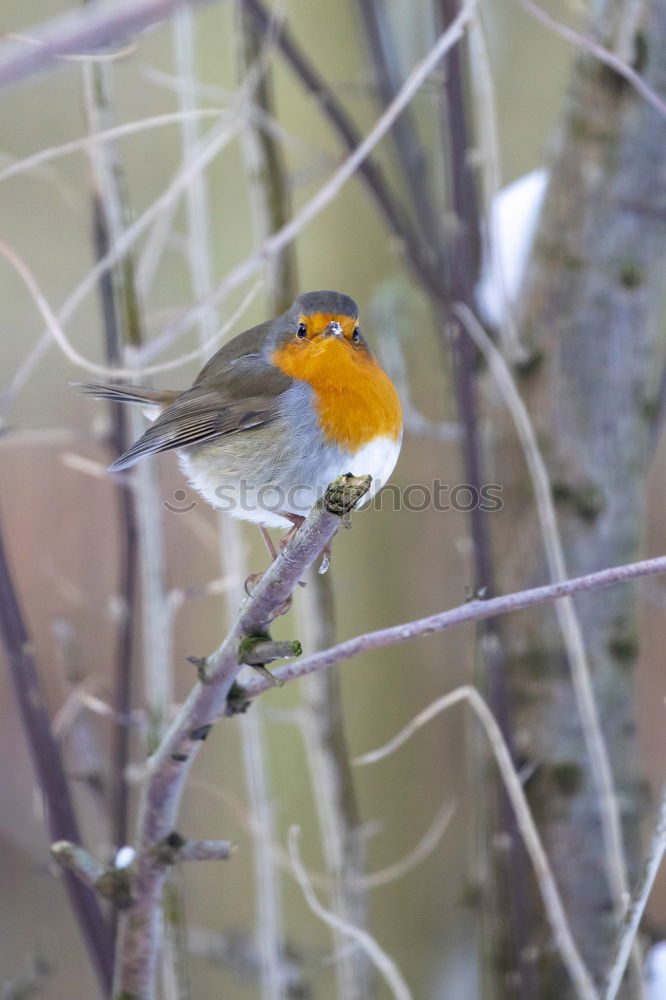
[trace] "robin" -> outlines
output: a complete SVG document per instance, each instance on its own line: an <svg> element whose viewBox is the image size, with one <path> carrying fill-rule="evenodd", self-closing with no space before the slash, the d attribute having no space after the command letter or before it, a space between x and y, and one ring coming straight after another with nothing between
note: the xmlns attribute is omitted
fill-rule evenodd
<svg viewBox="0 0 666 1000"><path fill-rule="evenodd" d="M182 392L121 385L86 384L82 390L97 397L151 407L159 414L144 435L110 466L110 471L125 470L147 455L174 449L191 484L212 506L260 525L266 539L266 527L289 528L289 538L332 480L347 473L372 476L371 496L385 484L397 461L402 437L402 409L394 385L372 354L359 327L359 308L350 297L332 290L303 293L283 315L244 332L225 344L207 363L190 388Z"/></svg>

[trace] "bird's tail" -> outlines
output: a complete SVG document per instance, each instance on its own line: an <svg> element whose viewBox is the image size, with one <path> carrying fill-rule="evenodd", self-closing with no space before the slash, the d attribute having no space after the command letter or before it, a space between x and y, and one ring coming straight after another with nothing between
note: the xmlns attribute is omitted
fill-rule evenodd
<svg viewBox="0 0 666 1000"><path fill-rule="evenodd" d="M171 404L182 394L178 391L170 390L159 390L131 385L96 383L73 383L74 387L84 394L98 398L121 403L130 403L163 408Z"/></svg>
<svg viewBox="0 0 666 1000"><path fill-rule="evenodd" d="M172 390L157 390L131 385L96 383L73 383L74 387L86 395L115 402L137 404L142 406L144 413L150 420L154 420L167 407L181 396L181 392ZM120 471L129 467L150 451L143 446L144 436L109 466L109 471Z"/></svg>

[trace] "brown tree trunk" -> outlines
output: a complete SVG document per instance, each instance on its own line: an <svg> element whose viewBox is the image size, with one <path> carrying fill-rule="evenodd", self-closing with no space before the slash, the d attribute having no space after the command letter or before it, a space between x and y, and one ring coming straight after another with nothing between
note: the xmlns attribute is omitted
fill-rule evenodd
<svg viewBox="0 0 666 1000"><path fill-rule="evenodd" d="M578 58L554 152L546 201L521 302L521 331L532 358L519 374L519 388L529 410L550 475L569 576L629 561L638 556L647 474L660 393L663 358L659 321L666 245L666 119L615 72L586 54ZM594 977L602 976L617 920L605 865L598 807L583 730L556 616L551 609L505 619L515 736L536 768L526 787L559 882L576 939ZM637 766L634 706L634 670L638 646L633 595L624 588L577 600L599 713L614 773L630 882L633 886L640 859L639 831L647 806ZM542 582L549 576L531 488L513 426L493 395L488 404L493 423L496 482L504 483L504 512L493 516L500 593ZM593 31L598 41L613 50L621 37L628 39L634 67L660 96L666 95L666 3L662 0L638 10L620 0L605 0L595 5ZM552 952L535 897L535 950L542 999L570 997L570 987L557 955ZM625 22L630 8L636 18L628 34ZM628 984L624 996L637 996L637 985Z"/></svg>

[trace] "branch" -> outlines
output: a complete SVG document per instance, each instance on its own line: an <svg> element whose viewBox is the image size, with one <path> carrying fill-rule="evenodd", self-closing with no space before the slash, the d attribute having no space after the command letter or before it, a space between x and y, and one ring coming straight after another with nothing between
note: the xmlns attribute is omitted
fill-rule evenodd
<svg viewBox="0 0 666 1000"><path fill-rule="evenodd" d="M0 533L0 641L5 646L7 663L24 731L42 795L46 804L46 814L50 836L54 839L64 838L77 842L81 839L59 747L52 734L44 703L34 651L20 608L2 538ZM112 945L110 930L93 895L69 874L65 879L65 884L76 919L86 944L102 990L107 995L111 979Z"/></svg>
<svg viewBox="0 0 666 1000"><path fill-rule="evenodd" d="M383 950L375 939L366 931L349 923L334 913L325 909L315 895L300 856L298 841L301 829L297 826L290 827L288 843L293 869L306 901L312 912L324 922L348 938L367 955L381 974L390 990L394 1000L413 1000L413 996L393 959Z"/></svg>
<svg viewBox="0 0 666 1000"><path fill-rule="evenodd" d="M598 590L645 577L666 574L666 555L656 558L611 568L571 579L487 600L474 600L453 609L395 626L363 634L276 670L273 676L284 683L332 666L362 653L407 641L414 638L447 630L458 625L520 610L582 593ZM242 698L252 699L274 686L264 681L254 680L242 689Z"/></svg>
<svg viewBox="0 0 666 1000"><path fill-rule="evenodd" d="M227 295L263 267L267 261L280 252L338 195L340 190L357 171L367 177L366 162L374 147L384 136L444 55L459 41L478 4L478 0L467 0L457 18L438 39L434 47L422 61L416 65L396 96L366 136L353 145L351 154L332 176L292 219L275 233L257 250L228 273L225 279L166 328L160 336L161 344L170 343L188 330L207 311L224 300ZM122 257L157 215L165 211L191 182L192 177L205 166L240 129L242 123L239 118L234 125L213 127L198 148L195 159L178 172L161 196L127 229L112 251L99 261L66 299L56 317L25 274L20 272L46 322L47 330L73 364L101 377L109 376L108 369L85 358L69 344L62 328L73 316L102 273ZM429 270L420 253L418 240L409 239L400 219L393 210L389 192L374 176L371 187L393 229L407 244L411 261L424 285L446 304L438 277ZM40 360L48 343L42 336L31 355L31 366ZM317 76L310 84L325 87L322 94L315 90L322 104L329 107L328 90ZM352 125L346 140L347 146L359 136ZM25 382L21 380L12 387L12 397ZM244 0L251 11L256 5L254 0ZM283 35L278 33L278 42L282 43Z"/></svg>
<svg viewBox="0 0 666 1000"><path fill-rule="evenodd" d="M46 163L74 152L86 150L102 143L140 132L141 133L168 125L213 117L218 119L223 109L211 108L196 108L186 111L173 112L128 122L66 142L56 146L50 146L24 158L16 160L0 170L0 183L18 174L43 166Z"/></svg>
<svg viewBox="0 0 666 1000"><path fill-rule="evenodd" d="M63 870L70 872L83 884L114 904L117 908L126 908L132 904L131 887L131 879L127 868L106 868L82 847L67 840L60 840L51 845L51 855Z"/></svg>
<svg viewBox="0 0 666 1000"><path fill-rule="evenodd" d="M628 894L625 853L617 803L618 799L607 747L601 724L581 623L573 601L567 600L558 604L556 611L566 653L570 666L573 688L582 725L583 736L589 757L591 774L598 802L604 852L603 856L617 916L621 916L624 900ZM452 311L485 359L513 420L533 485L537 512L550 575L554 581L565 580L568 575L561 533L554 502L550 478L528 410L517 388L509 366L466 303L453 303Z"/></svg>
<svg viewBox="0 0 666 1000"><path fill-rule="evenodd" d="M179 853L179 860L187 861L191 860L202 861L212 861L225 860L229 859L236 849L236 845L232 841L220 840L201 840L199 841L185 841L181 847Z"/></svg>
<svg viewBox="0 0 666 1000"><path fill-rule="evenodd" d="M137 541L137 521L136 498L128 480L122 476L115 485L117 502L119 539L119 592L122 603L122 616L118 622L113 677L113 707L118 718L128 719L131 709L132 669L134 653L134 627L137 611L137 592L139 553ZM99 291L101 316L104 333L106 359L110 367L121 367L127 339L140 339L130 329L126 320L127 303L136 299L123 291L124 279L130 280L131 260L124 270L108 271L100 276ZM110 203L112 189L118 181L119 164L108 141L91 148L92 184L93 243L97 259L104 257L114 242L113 212ZM125 775L130 756L130 733L127 724L114 726L112 733L112 792L113 814L112 841L117 848L127 841L129 798ZM85 106L89 128L95 132L100 121L108 116L108 95L104 83L108 76L97 66L88 66L84 68ZM132 442L129 416L124 407L110 404L111 431L108 442L115 458L126 450Z"/></svg>
<svg viewBox="0 0 666 1000"><path fill-rule="evenodd" d="M414 718L394 737L381 747L356 759L355 764L366 765L383 759L405 743L420 728L443 711L462 701L467 701L484 728L499 769L525 845L531 860L555 943L566 967L579 1000L598 1000L598 996L590 975L584 963L569 925L564 907L549 860L544 849L521 782L512 760L512 754L499 725L487 703L474 687L462 686L436 700Z"/></svg>
<svg viewBox="0 0 666 1000"><path fill-rule="evenodd" d="M639 925L666 850L666 789L662 795L655 827L653 832L636 893L627 909L614 946L609 968L601 994L602 1000L615 1000L634 944Z"/></svg>
<svg viewBox="0 0 666 1000"><path fill-rule="evenodd" d="M318 107L339 137L348 153L352 153L361 144L363 136L315 65L309 58L306 51L300 48L286 27L278 24L276 31L276 43L284 58L309 94L316 100ZM376 164L368 157L358 167L359 176L364 180L383 214L390 228L409 248L409 256L425 285L438 281L421 249L421 242L407 220L396 205L391 192ZM265 30L270 23L270 15L259 0L244 0L244 9Z"/></svg>
<svg viewBox="0 0 666 1000"><path fill-rule="evenodd" d="M305 708L300 712L300 724L315 803L326 870L330 880L329 907L334 916L367 933L369 910L365 877L365 835L351 767L342 706L341 677L336 671L312 674L302 686L301 695ZM304 591L299 596L299 617L304 644L313 651L325 650L334 640L334 590L330 573L322 574L311 571ZM332 925L335 961L335 974L338 1000L374 1000L377 991L370 959L362 948L352 947L339 927Z"/></svg>
<svg viewBox="0 0 666 1000"><path fill-rule="evenodd" d="M311 677L302 692L308 708L303 714L303 735L327 869L332 878L331 905L337 916L362 927L367 920L365 890L360 884L364 843L343 728L338 674L330 673ZM289 181L281 143L255 119L243 134L249 187L260 242L288 223L292 215ZM297 621L309 650L324 649L333 642L334 599L330 575L311 572L301 598ZM369 964L361 950L347 947L347 942L334 931L335 971L338 995L343 1000L372 1000L369 988ZM295 244L290 242L265 268L267 300L272 314L282 313L296 297L298 282ZM241 49L247 64L257 59L261 37L270 30L277 33L276 41L286 54L294 52L294 45L280 25L262 18L243 4L240 21ZM257 912L267 923L270 880L278 887L277 875L269 865L270 855L265 839L274 832L263 822L263 839L255 842L257 874L263 874L263 900L258 900ZM275 112L270 71L266 72L256 87L256 104L267 119ZM252 712L242 726L245 755L245 740L261 748L261 733L250 729L259 725L262 716ZM270 947L269 934L259 925L258 931L262 949L271 956L274 967L283 961L282 952ZM367 159L367 172L383 193L382 181ZM278 978L273 971L267 997L274 996ZM351 145L352 150L361 140L360 135ZM255 782L259 768L252 767ZM272 813L263 807L269 821ZM253 809L260 820L259 808Z"/></svg>
<svg viewBox="0 0 666 1000"><path fill-rule="evenodd" d="M636 91L642 97L658 111L662 116L666 117L666 103L644 80L638 73L615 53L598 44L594 39L585 36L554 18L532 0L517 0L524 11L541 23L552 32L575 46L582 52L590 55L625 79Z"/></svg>
<svg viewBox="0 0 666 1000"><path fill-rule="evenodd" d="M187 331L205 309L222 301L233 290L254 274L289 243L336 198L343 186L360 170L375 147L392 127L394 123L450 49L459 42L477 7L478 0L466 0L455 20L439 37L430 51L412 70L393 100L349 156L310 200L279 230L266 240L262 246L234 268L210 293L176 319L162 336L176 337ZM432 293L441 296L440 282L435 281Z"/></svg>
<svg viewBox="0 0 666 1000"><path fill-rule="evenodd" d="M201 4L203 0L98 0L85 8L59 16L29 31L30 36L35 45L13 42L0 46L0 87L12 85L27 77L46 70L59 58L65 55L88 52L120 42L124 43L150 25L165 19L174 11L184 5Z"/></svg>
<svg viewBox="0 0 666 1000"><path fill-rule="evenodd" d="M150 761L139 813L133 893L137 903L121 919L118 959L114 996L130 995L138 1000L147 1000L152 996L161 931L160 911L162 892L166 873L163 865L156 862L155 847L167 838L174 828L181 799L191 764L212 726L225 711L232 684L241 667L240 647L245 639L266 634L270 622L282 612L301 576L333 538L344 516L352 510L369 489L370 477L356 478L349 476L338 479L329 487L323 500L318 503L291 542L266 572L242 607L226 638L214 653L207 657L201 671L202 678L192 691Z"/></svg>
<svg viewBox="0 0 666 1000"><path fill-rule="evenodd" d="M60 840L51 845L51 855L63 870L72 872L81 882L121 908L127 908L134 903L131 893L131 868L127 866L105 867L85 849L70 841ZM161 866L172 866L181 861L216 861L229 859L237 847L233 842L225 840L187 840L174 830L154 848Z"/></svg>
<svg viewBox="0 0 666 1000"><path fill-rule="evenodd" d="M409 107L396 122L392 132L397 159L400 165L424 245L427 249L430 266L440 270L444 264L440 205L434 199L428 171L428 162L412 111ZM387 6L379 0L358 0L359 13L365 29L368 50L374 65L380 98L385 105L390 104L399 89L401 73L400 62Z"/></svg>
<svg viewBox="0 0 666 1000"><path fill-rule="evenodd" d="M463 301L472 312L475 307L475 288L480 277L482 224L480 216L478 170L475 165L476 129L468 105L470 86L469 53L466 39L447 55L442 107L443 152L451 207L455 222L448 252L448 290L452 299ZM517 833L515 816L505 790L492 788L491 797L497 796L495 825L507 836L508 849L498 859L497 866L501 873L496 885L495 920L487 946L504 952L504 960L516 970L520 985L517 992L523 1000L530 1000L537 995L533 962L528 958L530 931L526 907L526 888L529 878L524 851ZM458 417L462 431L461 453L466 482L480 488L487 480L484 473L484 458L480 428L477 377L479 349L458 316L454 315L439 325L444 347L451 346ZM507 671L507 651L499 620L487 619L479 626L480 654L484 666L488 699L513 759L517 756L510 717ZM495 571L488 516L476 504L469 515L476 591L483 586L488 597L496 596ZM441 23L447 24L455 17L460 0L436 0Z"/></svg>

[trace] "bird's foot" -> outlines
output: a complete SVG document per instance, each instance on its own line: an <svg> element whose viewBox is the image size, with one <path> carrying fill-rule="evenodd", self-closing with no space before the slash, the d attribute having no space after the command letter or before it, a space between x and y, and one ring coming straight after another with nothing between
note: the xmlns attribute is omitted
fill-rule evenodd
<svg viewBox="0 0 666 1000"><path fill-rule="evenodd" d="M304 516L294 514L285 513L281 514L292 523L292 526L280 540L279 544L281 550L284 550L291 541L305 520Z"/></svg>

